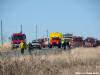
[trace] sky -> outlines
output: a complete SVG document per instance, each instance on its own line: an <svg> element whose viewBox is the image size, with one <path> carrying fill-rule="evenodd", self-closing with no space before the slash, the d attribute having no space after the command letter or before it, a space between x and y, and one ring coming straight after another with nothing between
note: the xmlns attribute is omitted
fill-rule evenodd
<svg viewBox="0 0 100 75"><path fill-rule="evenodd" d="M8 39L8 37L10 37L12 33L19 32L20 32L20 27L21 23L23 27L23 31L27 36L27 40L30 41L36 38L36 26L37 24L37 28L38 34L37 32L38 37L44 37L48 34L46 34L47 29L50 32L58 32L67 33L71 33L78 36L89 37L87 36L94 37L100 39L100 0L0 0L0 20L2 20L3 24L3 33L4 39Z"/></svg>

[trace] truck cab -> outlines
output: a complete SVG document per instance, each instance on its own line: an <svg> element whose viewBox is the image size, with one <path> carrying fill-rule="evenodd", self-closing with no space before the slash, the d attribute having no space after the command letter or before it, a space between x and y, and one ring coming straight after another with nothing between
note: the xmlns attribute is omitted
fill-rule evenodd
<svg viewBox="0 0 100 75"><path fill-rule="evenodd" d="M79 47L83 47L84 42L82 37L78 36L73 36L71 40L70 39L70 44L71 48Z"/></svg>
<svg viewBox="0 0 100 75"><path fill-rule="evenodd" d="M62 37L62 33L56 32L52 32L51 34L50 32L50 36L49 47L52 48L54 46L58 46L56 47L61 48L61 43Z"/></svg>
<svg viewBox="0 0 100 75"><path fill-rule="evenodd" d="M84 46L87 47L96 47L96 43L97 43L96 39L91 37L87 37L84 41Z"/></svg>
<svg viewBox="0 0 100 75"><path fill-rule="evenodd" d="M21 41L25 42L26 44L26 35L21 33L14 33L11 38L11 39L12 48L19 48L20 46Z"/></svg>

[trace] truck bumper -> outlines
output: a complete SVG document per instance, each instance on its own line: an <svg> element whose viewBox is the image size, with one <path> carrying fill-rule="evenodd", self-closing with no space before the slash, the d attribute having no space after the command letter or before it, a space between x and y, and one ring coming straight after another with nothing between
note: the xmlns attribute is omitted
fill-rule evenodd
<svg viewBox="0 0 100 75"><path fill-rule="evenodd" d="M21 46L18 44L12 44L12 47L15 48L19 48Z"/></svg>

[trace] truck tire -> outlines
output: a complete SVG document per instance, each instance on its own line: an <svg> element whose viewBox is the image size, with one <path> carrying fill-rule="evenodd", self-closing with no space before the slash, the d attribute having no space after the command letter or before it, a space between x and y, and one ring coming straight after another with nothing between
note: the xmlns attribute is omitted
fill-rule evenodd
<svg viewBox="0 0 100 75"><path fill-rule="evenodd" d="M49 44L49 48L52 48L52 45Z"/></svg>
<svg viewBox="0 0 100 75"><path fill-rule="evenodd" d="M59 43L58 46L58 48L61 48L61 43Z"/></svg>
<svg viewBox="0 0 100 75"><path fill-rule="evenodd" d="M41 50L41 47L39 47L39 50Z"/></svg>

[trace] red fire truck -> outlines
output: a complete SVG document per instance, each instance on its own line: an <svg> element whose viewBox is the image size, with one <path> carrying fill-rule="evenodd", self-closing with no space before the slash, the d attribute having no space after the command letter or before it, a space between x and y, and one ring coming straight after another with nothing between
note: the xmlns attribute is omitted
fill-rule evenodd
<svg viewBox="0 0 100 75"><path fill-rule="evenodd" d="M19 48L21 41L24 41L26 44L26 35L22 33L13 33L13 35L11 37L11 41L12 49L17 48Z"/></svg>
<svg viewBox="0 0 100 75"><path fill-rule="evenodd" d="M87 47L96 47L97 43L96 39L92 37L87 37L84 41L84 46Z"/></svg>
<svg viewBox="0 0 100 75"><path fill-rule="evenodd" d="M69 41L70 43L71 48L79 47L83 47L84 41L83 43L83 38L79 36L73 36L71 40Z"/></svg>

